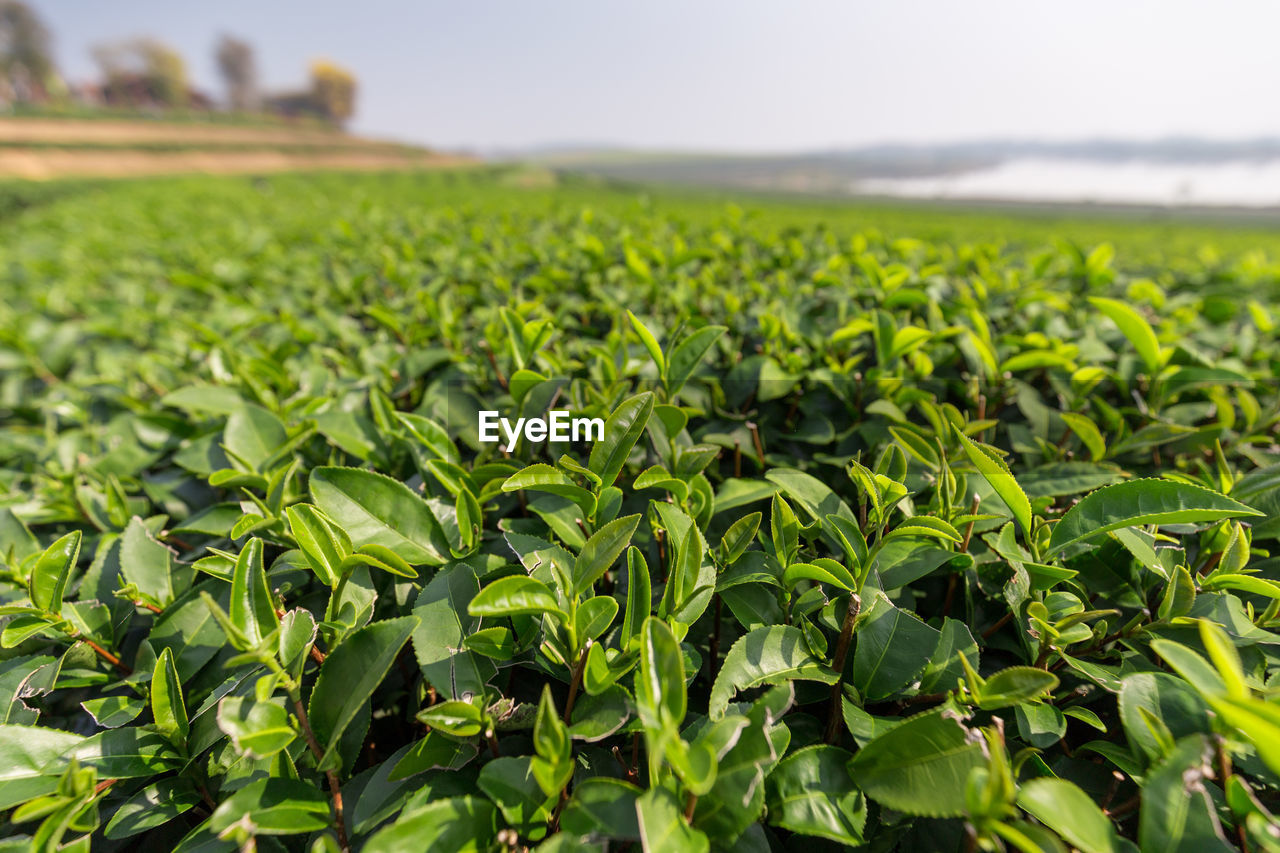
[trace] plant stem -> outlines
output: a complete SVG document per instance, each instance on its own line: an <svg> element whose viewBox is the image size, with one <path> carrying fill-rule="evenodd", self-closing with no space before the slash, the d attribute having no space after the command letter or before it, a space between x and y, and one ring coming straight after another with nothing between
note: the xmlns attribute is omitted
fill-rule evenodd
<svg viewBox="0 0 1280 853"><path fill-rule="evenodd" d="M132 675L133 669L122 662L120 658L110 652L92 640L79 635L75 637L84 642L96 653L104 660L112 665L124 675Z"/></svg>
<svg viewBox="0 0 1280 853"><path fill-rule="evenodd" d="M688 822L692 821L698 799L698 798L691 790L687 795L684 813L685 820Z"/></svg>
<svg viewBox="0 0 1280 853"><path fill-rule="evenodd" d="M587 640L580 653L572 674L568 696L566 702L563 718L565 725L569 725L571 716L584 671L589 650L592 644L592 640Z"/></svg>
<svg viewBox="0 0 1280 853"><path fill-rule="evenodd" d="M711 684L714 684L717 675L722 616L722 600L719 593L714 593L714 602L712 635L709 647L709 677Z"/></svg>
<svg viewBox="0 0 1280 853"><path fill-rule="evenodd" d="M339 780L335 771L326 768L325 772L332 799L335 819L335 828L340 848L346 853L350 848L346 832L343 803ZM324 754L317 742L299 692L295 688L291 693L291 698L307 743L318 765L322 761Z"/></svg>
<svg viewBox="0 0 1280 853"><path fill-rule="evenodd" d="M841 717L841 689L845 662L852 637L854 626L860 607L860 597L855 593L851 593L833 659L833 666L838 677L832 687L826 731L824 741L829 744L834 742L838 734Z"/></svg>

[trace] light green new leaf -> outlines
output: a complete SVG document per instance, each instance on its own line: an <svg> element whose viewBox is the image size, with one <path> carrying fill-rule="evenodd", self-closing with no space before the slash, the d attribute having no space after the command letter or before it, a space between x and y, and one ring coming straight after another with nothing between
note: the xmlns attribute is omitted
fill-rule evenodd
<svg viewBox="0 0 1280 853"><path fill-rule="evenodd" d="M1024 783L1018 791L1018 805L1038 820L1051 828L1082 853L1114 853L1120 849L1114 828L1108 818L1091 798L1075 784L1064 779L1052 778L1036 778Z"/></svg>
<svg viewBox="0 0 1280 853"><path fill-rule="evenodd" d="M645 392L625 400L610 414L605 423L603 439L594 443L588 461L588 468L600 477L602 488L613 485L625 464L628 457L647 424L654 407L654 397L652 392Z"/></svg>
<svg viewBox="0 0 1280 853"><path fill-rule="evenodd" d="M28 589L32 604L45 612L56 614L61 612L64 593L69 575L78 560L82 536L80 531L73 531L57 540L41 555L32 571Z"/></svg>
<svg viewBox="0 0 1280 853"><path fill-rule="evenodd" d="M1031 529L1032 511L1029 500L1005 462L974 442L958 428L953 427L956 436L961 443L968 459L1010 509L1024 535L1029 535Z"/></svg>
<svg viewBox="0 0 1280 853"><path fill-rule="evenodd" d="M1113 321L1138 352L1149 372L1154 375L1161 367L1163 363L1158 340L1152 328L1136 310L1122 301L1100 297L1089 297L1089 302Z"/></svg>
<svg viewBox="0 0 1280 853"><path fill-rule="evenodd" d="M664 788L657 787L648 791L636 801L636 806L642 849L646 853L707 853L710 847L709 840L704 833L690 827L683 817L683 811L674 794Z"/></svg>
<svg viewBox="0 0 1280 853"><path fill-rule="evenodd" d="M490 617L524 615L539 615L547 611L564 615L552 590L542 582L524 575L513 575L498 579L480 590L468 605L468 613L473 616Z"/></svg>
<svg viewBox="0 0 1280 853"><path fill-rule="evenodd" d="M289 746L298 735L283 704L273 701L258 701L236 695L223 697L218 706L217 721L219 729L230 737L237 752L251 759L258 759L272 756Z"/></svg>
<svg viewBox="0 0 1280 853"><path fill-rule="evenodd" d="M171 649L165 648L157 658L151 683L150 696L153 718L158 729L176 744L184 743L189 730L188 719L180 682Z"/></svg>
<svg viewBox="0 0 1280 853"><path fill-rule="evenodd" d="M1080 414L1072 412L1061 412L1060 415L1062 419L1081 441L1089 451L1093 462L1104 458L1106 450L1105 439L1092 419Z"/></svg>
<svg viewBox="0 0 1280 853"><path fill-rule="evenodd" d="M267 582L263 560L263 541L252 537L238 555L233 575L229 613L231 621L252 646L257 646L279 626L279 620Z"/></svg>
<svg viewBox="0 0 1280 853"><path fill-rule="evenodd" d="M636 514L616 519L603 526L589 538L576 558L573 569L574 593L580 595L590 590L595 581L599 578L612 566L627 547L640 521L640 516Z"/></svg>

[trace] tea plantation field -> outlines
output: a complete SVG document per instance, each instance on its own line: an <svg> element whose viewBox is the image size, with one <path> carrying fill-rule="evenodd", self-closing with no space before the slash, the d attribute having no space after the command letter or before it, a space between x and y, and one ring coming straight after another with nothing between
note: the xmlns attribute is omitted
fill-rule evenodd
<svg viewBox="0 0 1280 853"><path fill-rule="evenodd" d="M521 170L479 169L429 174L164 179L0 194L0 850L593 851L613 850L1142 851L1280 850L1280 465L1279 236L1264 230L717 198L623 190ZM534 418L551 409L604 422L598 441L481 443L478 413Z"/></svg>

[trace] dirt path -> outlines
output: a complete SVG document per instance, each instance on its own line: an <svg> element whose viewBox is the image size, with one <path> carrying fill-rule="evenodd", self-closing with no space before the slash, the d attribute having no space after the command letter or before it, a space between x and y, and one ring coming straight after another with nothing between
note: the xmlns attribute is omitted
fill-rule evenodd
<svg viewBox="0 0 1280 853"><path fill-rule="evenodd" d="M0 177L42 180L63 177L118 177L196 172L225 174L320 169L380 170L435 168L465 165L471 161L466 158L446 155L399 155L380 153L314 153L263 151L243 151L223 152L204 150L161 152L133 150L79 150L0 148Z"/></svg>
<svg viewBox="0 0 1280 853"><path fill-rule="evenodd" d="M316 128L283 126L279 127L242 126L226 124L173 123L103 119L74 120L70 119L0 118L0 141L11 143L42 143L46 144L89 143L95 144L164 143L210 145L230 144L239 145L352 146L359 145L384 146L389 143L366 140L340 132Z"/></svg>

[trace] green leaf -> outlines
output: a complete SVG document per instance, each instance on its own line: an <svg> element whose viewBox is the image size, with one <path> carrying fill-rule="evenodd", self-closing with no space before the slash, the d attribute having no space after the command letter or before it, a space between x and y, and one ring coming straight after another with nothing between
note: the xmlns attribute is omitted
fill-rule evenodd
<svg viewBox="0 0 1280 853"><path fill-rule="evenodd" d="M237 752L251 759L258 759L272 756L289 746L298 735L283 704L272 700L256 701L237 695L223 697L218 706L217 719L219 729L231 738Z"/></svg>
<svg viewBox="0 0 1280 853"><path fill-rule="evenodd" d="M330 822L330 802L326 795L312 785L291 778L266 778L251 782L238 790L220 804L209 819L208 824L213 831L221 833L233 826L238 826L250 835L291 835L318 831L327 828Z"/></svg>
<svg viewBox="0 0 1280 853"><path fill-rule="evenodd" d="M1055 675L1044 670L1026 666L1017 666L1004 669L987 678L981 689L978 704L983 710L994 710L1037 699L1058 686L1059 680Z"/></svg>
<svg viewBox="0 0 1280 853"><path fill-rule="evenodd" d="M458 700L450 700L433 705L418 713L418 719L433 729L455 737L471 737L480 733L484 728L484 717L482 711L470 702Z"/></svg>
<svg viewBox="0 0 1280 853"><path fill-rule="evenodd" d="M82 736L52 728L9 724L1 724L0 729L0 808L9 809L32 798L51 793L58 788L57 776L44 775L42 771L64 753L73 749L86 740Z"/></svg>
<svg viewBox="0 0 1280 853"><path fill-rule="evenodd" d="M348 535L354 545L379 545L387 548L412 565L441 565L448 561L449 546L439 523L425 502L404 484L383 475L358 469L335 467L322 467L311 470L309 487L313 502Z"/></svg>
<svg viewBox="0 0 1280 853"><path fill-rule="evenodd" d="M1005 462L983 446L976 444L957 427L953 427L954 431L971 463L991 486L995 493L1009 507L1015 520L1025 535L1029 535L1031 529L1032 511L1029 500Z"/></svg>
<svg viewBox="0 0 1280 853"><path fill-rule="evenodd" d="M742 690L786 680L803 680L831 684L837 680L837 675L811 653L800 629L792 626L775 625L754 629L736 641L725 658L710 695L708 714L713 720L722 717L735 694Z"/></svg>
<svg viewBox="0 0 1280 853"><path fill-rule="evenodd" d="M1120 848L1114 829L1109 819L1087 794L1076 785L1064 779L1050 778L1036 778L1023 783L1018 792L1018 805L1038 820L1051 828L1082 853L1116 853Z"/></svg>
<svg viewBox="0 0 1280 853"><path fill-rule="evenodd" d="M343 562L351 554L351 543L349 537L317 508L307 504L299 504L285 509L291 532L308 563L321 581L335 589L341 577Z"/></svg>
<svg viewBox="0 0 1280 853"><path fill-rule="evenodd" d="M165 648L157 658L151 682L151 706L155 724L160 731L176 744L185 742L189 729L188 719L181 686L171 649Z"/></svg>
<svg viewBox="0 0 1280 853"><path fill-rule="evenodd" d="M1159 371L1163 364L1158 340L1150 325L1138 312L1127 304L1118 300L1100 297L1088 297L1090 303L1113 321L1138 352L1150 374L1154 375Z"/></svg>
<svg viewBox="0 0 1280 853"><path fill-rule="evenodd" d="M638 548L632 547L628 549L628 574L626 608L619 643L624 650L631 649L641 640L644 623L650 614L652 607L651 581L647 563L643 554Z"/></svg>
<svg viewBox="0 0 1280 853"><path fill-rule="evenodd" d="M48 613L57 614L61 612L64 593L70 573L78 560L82 536L79 531L74 531L60 538L47 548L37 561L31 573L28 591L33 605Z"/></svg>
<svg viewBox="0 0 1280 853"><path fill-rule="evenodd" d="M793 753L780 763L768 777L766 799L770 823L801 835L817 836L850 846L862 845L867 815L866 800L854 784L848 770L851 754L839 747L820 745L805 748Z"/></svg>
<svg viewBox="0 0 1280 853"><path fill-rule="evenodd" d="M133 721L146 709L146 703L142 699L117 696L109 696L81 701L81 706L93 717L98 726L105 728L117 728Z"/></svg>
<svg viewBox="0 0 1280 853"><path fill-rule="evenodd" d="M551 589L539 580L523 575L513 575L498 579L484 588L473 598L468 606L468 613L473 616L490 617L528 615L538 615L549 612L565 615Z"/></svg>
<svg viewBox="0 0 1280 853"><path fill-rule="evenodd" d="M417 616L406 616L373 623L354 632L326 657L310 697L308 713L314 734L327 757L336 747L343 733L362 707L371 697L418 623Z"/></svg>
<svg viewBox="0 0 1280 853"><path fill-rule="evenodd" d="M683 656L671 628L657 617L649 617L644 624L643 641L635 687L636 704L639 715L647 729L675 730L684 719L686 711L686 691Z"/></svg>
<svg viewBox="0 0 1280 853"><path fill-rule="evenodd" d="M104 731L83 740L60 757L65 761L77 760L80 764L94 766L101 777L130 778L156 776L182 766L185 762L164 736L135 727L127 727ZM54 770L53 766L45 766L46 771Z"/></svg>
<svg viewBox="0 0 1280 853"><path fill-rule="evenodd" d="M279 620L267 581L263 561L263 543L261 539L251 538L237 557L232 583L229 615L232 622L254 647L261 645L265 638L279 627Z"/></svg>
<svg viewBox="0 0 1280 853"><path fill-rule="evenodd" d="M1084 415L1072 412L1060 412L1060 417L1076 435L1090 452L1091 459L1095 462L1104 458L1106 451L1105 439L1093 421Z"/></svg>
<svg viewBox="0 0 1280 853"><path fill-rule="evenodd" d="M1175 676L1161 672L1147 672L1128 675L1123 678L1118 700L1120 717L1129 743L1135 755L1157 760L1165 756L1161 734L1152 731L1146 717L1160 721L1167 732L1176 739L1195 734L1210 732L1208 706L1188 684Z"/></svg>
<svg viewBox="0 0 1280 853"><path fill-rule="evenodd" d="M671 352L665 375L666 389L669 397L675 398L716 340L727 331L727 327L714 325L700 328L681 341Z"/></svg>
<svg viewBox="0 0 1280 853"><path fill-rule="evenodd" d="M674 794L664 788L653 788L636 800L636 810L643 853L708 853L710 845L704 833L690 827L683 817L682 809Z"/></svg>
<svg viewBox="0 0 1280 853"><path fill-rule="evenodd" d="M633 327L657 368L660 377L666 377L666 360L657 339L653 334L629 309L627 315Z"/></svg>
<svg viewBox="0 0 1280 853"><path fill-rule="evenodd" d="M500 809L506 823L523 837L540 839L547 831L547 824L551 817L551 805L555 803L539 786L532 768L534 760L527 756L515 757L500 757L487 762L481 770L476 784Z"/></svg>
<svg viewBox="0 0 1280 853"><path fill-rule="evenodd" d="M597 579L601 577L617 560L627 547L639 524L640 516L637 514L616 519L597 530L587 541L576 558L573 569L574 594L580 595L590 590Z"/></svg>
<svg viewBox="0 0 1280 853"><path fill-rule="evenodd" d="M287 430L279 418L262 407L249 404L237 409L228 416L223 435L223 445L228 452L246 463L255 471L261 472L261 466L287 441Z"/></svg>
<svg viewBox="0 0 1280 853"><path fill-rule="evenodd" d="M1148 774L1142 789L1142 803L1139 813L1138 841L1143 851L1192 851L1208 853L1219 851L1225 853L1236 849L1226 841L1208 785L1206 769L1211 766L1211 753L1206 737L1192 736L1179 741L1174 751Z"/></svg>
<svg viewBox="0 0 1280 853"><path fill-rule="evenodd" d="M616 480L647 423L654 407L654 397L652 392L645 392L625 400L610 414L605 423L603 439L593 444L587 466L600 477L602 487L612 486Z"/></svg>
<svg viewBox="0 0 1280 853"><path fill-rule="evenodd" d="M412 635L415 656L426 680L446 697L457 698L481 692L487 681L497 672L492 662L474 652L464 650L464 639L478 628L481 619L469 615L466 608L479 590L476 569L467 563L458 563L440 571L421 592L415 602L412 613L420 620Z"/></svg>
<svg viewBox="0 0 1280 853"><path fill-rule="evenodd" d="M122 576L137 587L139 591L152 598L159 605L164 607L172 603L179 590L175 590L172 554L169 549L152 537L140 518L135 516L131 519L120 540L120 563Z"/></svg>
<svg viewBox="0 0 1280 853"><path fill-rule="evenodd" d="M731 525L722 538L720 546L720 557L722 565L729 566L738 560L754 540L762 519L762 514L758 511L740 518Z"/></svg>
<svg viewBox="0 0 1280 853"><path fill-rule="evenodd" d="M201 801L201 797L191 782L183 777L172 777L148 786L135 794L119 807L105 828L105 837L113 840L131 837L145 831L162 825L191 809Z"/></svg>
<svg viewBox="0 0 1280 853"><path fill-rule="evenodd" d="M896 607L882 594L877 593L858 628L851 680L867 700L874 701L891 697L917 679L927 666L939 642L940 634L911 613Z"/></svg>
<svg viewBox="0 0 1280 853"><path fill-rule="evenodd" d="M1239 654L1227 633L1218 625L1207 619L1201 619L1198 624L1201 639L1212 663L1225 686L1228 695L1238 698L1245 698L1250 695Z"/></svg>
<svg viewBox="0 0 1280 853"><path fill-rule="evenodd" d="M954 712L939 709L912 717L866 744L854 757L848 769L856 785L868 796L886 806L908 814L935 817L961 816L967 813L965 790L970 771L986 765L984 742L963 725Z"/></svg>
<svg viewBox="0 0 1280 853"><path fill-rule="evenodd" d="M856 587L856 581L848 570L831 560L824 560L820 563L795 563L787 567L783 576L783 586L792 590L799 582L807 580L817 583L826 583L843 590L852 592Z"/></svg>
<svg viewBox="0 0 1280 853"><path fill-rule="evenodd" d="M361 853L422 853L425 849L437 853L480 853L489 849L497 830L496 822L497 810L488 800L477 796L458 796L438 800L404 812L392 825L385 827L372 835L362 849Z"/></svg>
<svg viewBox="0 0 1280 853"><path fill-rule="evenodd" d="M1053 554L1074 543L1085 541L1109 531L1146 524L1182 524L1213 521L1225 518L1261 516L1260 512L1206 488L1169 480L1137 479L1104 487L1089 494L1067 512L1053 527L1048 552Z"/></svg>

